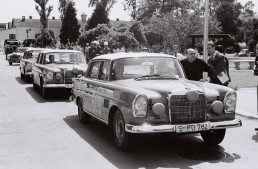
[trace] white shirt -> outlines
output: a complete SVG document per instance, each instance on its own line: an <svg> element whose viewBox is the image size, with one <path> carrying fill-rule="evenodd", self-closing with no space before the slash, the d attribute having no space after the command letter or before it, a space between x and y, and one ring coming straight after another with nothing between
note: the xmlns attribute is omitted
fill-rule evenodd
<svg viewBox="0 0 258 169"><path fill-rule="evenodd" d="M180 61L186 58L185 56L180 53L174 54L174 56Z"/></svg>

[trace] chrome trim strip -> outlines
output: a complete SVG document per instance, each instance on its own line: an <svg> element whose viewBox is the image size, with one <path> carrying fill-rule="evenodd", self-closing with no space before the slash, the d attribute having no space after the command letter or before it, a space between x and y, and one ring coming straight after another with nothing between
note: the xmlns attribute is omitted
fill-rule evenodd
<svg viewBox="0 0 258 169"><path fill-rule="evenodd" d="M150 125L136 126L128 124L125 125L126 132L131 133L163 133L167 132L174 133L176 132L176 125L164 125L154 126ZM206 121L210 123L210 130L217 129L221 129L237 127L241 127L242 125L242 121L239 119L233 119L235 120L226 121L214 122Z"/></svg>

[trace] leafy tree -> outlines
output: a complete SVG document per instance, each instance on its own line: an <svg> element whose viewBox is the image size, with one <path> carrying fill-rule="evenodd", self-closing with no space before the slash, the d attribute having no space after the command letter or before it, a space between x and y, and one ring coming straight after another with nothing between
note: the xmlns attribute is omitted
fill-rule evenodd
<svg viewBox="0 0 258 169"><path fill-rule="evenodd" d="M74 7L75 3L71 1L69 2L68 3L67 8L65 12L64 18L62 22L62 26L61 28L59 38L60 36L61 43L66 44L68 41L69 38L69 41L74 43L78 41L77 40L80 34L79 30L80 28L80 26L76 17L76 10Z"/></svg>
<svg viewBox="0 0 258 169"><path fill-rule="evenodd" d="M66 9L68 4L71 0L59 0L59 5L58 9L61 14L60 17L61 20L63 21Z"/></svg>
<svg viewBox="0 0 258 169"><path fill-rule="evenodd" d="M147 41L148 48L151 49L152 49L153 52L157 52L161 50L163 48L163 44L164 40L162 35L154 32L148 31L149 32L145 32L145 36Z"/></svg>
<svg viewBox="0 0 258 169"><path fill-rule="evenodd" d="M97 4L101 2L101 3L105 5L103 6L106 6L106 11L109 12L110 10L117 1L115 0L90 0L89 3L89 7L93 7L97 5Z"/></svg>
<svg viewBox="0 0 258 169"><path fill-rule="evenodd" d="M52 37L50 32L52 31L48 29L48 17L49 17L52 10L53 10L53 6L51 5L47 7L46 6L48 2L48 0L34 0L37 5L35 7L36 10L40 16L40 21L42 25L41 34L40 33L37 39L39 43L40 41L40 46L43 47L44 47L54 42L54 36Z"/></svg>
<svg viewBox="0 0 258 169"><path fill-rule="evenodd" d="M86 30L89 30L93 28L97 27L98 24L109 24L108 11L106 9L106 4L101 2L100 2L98 3L97 3L96 7L92 14L87 23Z"/></svg>
<svg viewBox="0 0 258 169"><path fill-rule="evenodd" d="M47 28L48 26L48 17L49 17L52 10L53 10L53 6L51 5L47 7L46 6L49 0L34 0L38 5L35 6L36 11L38 12L40 16L40 20L43 27L43 28Z"/></svg>
<svg viewBox="0 0 258 169"><path fill-rule="evenodd" d="M52 30L46 29L42 29L42 32L36 35L36 42L37 44L35 45L42 47L50 46L50 45L55 43L55 39L54 32Z"/></svg>
<svg viewBox="0 0 258 169"><path fill-rule="evenodd" d="M217 17L219 22L221 23L222 28L222 32L227 34L234 35L232 36L237 35L238 29L237 24L238 20L238 16L242 13L235 8L234 7L235 5L233 0L233 2L229 2L225 1L226 2L222 2L219 8L217 9L216 14Z"/></svg>
<svg viewBox="0 0 258 169"><path fill-rule="evenodd" d="M139 43L134 37L133 33L129 32L126 28L125 31L121 31L121 29L117 28L112 28L114 29L109 28L106 24L99 24L97 27L92 29L88 31L86 31L85 35L80 37L79 41L79 45L84 45L87 43L89 43L95 40L97 40L101 42L108 41L110 47L114 49L124 47L128 48L133 47L135 48L138 47Z"/></svg>
<svg viewBox="0 0 258 169"><path fill-rule="evenodd" d="M135 38L140 44L145 45L146 45L146 38L144 33L144 29L141 23L136 21L132 26L131 25L130 32L131 32L133 33Z"/></svg>

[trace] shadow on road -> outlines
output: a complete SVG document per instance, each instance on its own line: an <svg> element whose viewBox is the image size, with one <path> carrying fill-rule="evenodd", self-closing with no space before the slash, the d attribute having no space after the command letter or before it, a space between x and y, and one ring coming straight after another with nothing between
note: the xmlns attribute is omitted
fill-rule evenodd
<svg viewBox="0 0 258 169"><path fill-rule="evenodd" d="M22 77L15 77L16 81L20 84L23 85L28 84L22 79L20 78Z"/></svg>
<svg viewBox="0 0 258 169"><path fill-rule="evenodd" d="M92 120L91 123L85 125L80 123L77 116L73 115L74 116L67 116L64 120L74 131L105 158L118 168L124 169L133 168L160 168L172 168L191 169L193 165L196 165L207 162L212 163L232 163L236 160L241 158L238 154L228 154L223 147L219 146L212 147L205 145L201 139L200 139L198 134L192 135L177 136L171 135L151 135L137 136L136 139L137 143L130 152L122 152L116 148L114 143L111 129L102 123Z"/></svg>
<svg viewBox="0 0 258 169"><path fill-rule="evenodd" d="M33 88L34 87L27 87L26 90L34 100L38 103L55 102L70 102L69 99L70 94L70 90L60 89L50 89L48 92L48 96L49 97L45 98L41 96L39 88L36 92Z"/></svg>

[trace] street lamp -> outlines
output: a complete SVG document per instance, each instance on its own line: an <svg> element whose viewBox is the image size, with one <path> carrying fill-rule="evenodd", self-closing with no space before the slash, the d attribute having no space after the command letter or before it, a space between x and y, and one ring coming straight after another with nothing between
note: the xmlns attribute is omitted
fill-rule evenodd
<svg viewBox="0 0 258 169"><path fill-rule="evenodd" d="M29 35L28 34L30 30L31 32L31 28L27 28L29 29L26 29L27 37L28 40Z"/></svg>
<svg viewBox="0 0 258 169"><path fill-rule="evenodd" d="M87 15L83 12L83 14L81 14L82 23L82 27L83 33L82 32L83 36L85 32L85 27L86 19Z"/></svg>

